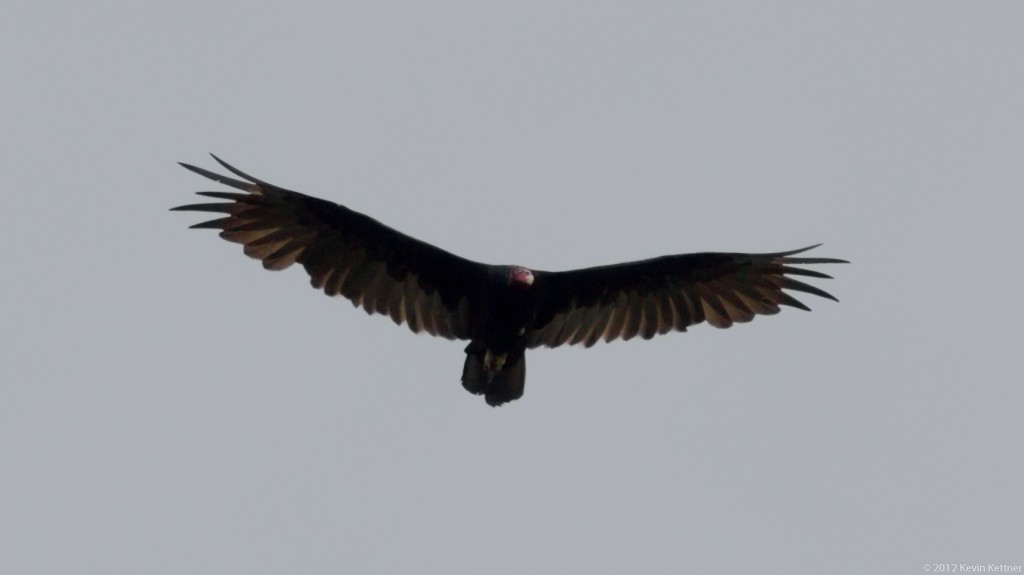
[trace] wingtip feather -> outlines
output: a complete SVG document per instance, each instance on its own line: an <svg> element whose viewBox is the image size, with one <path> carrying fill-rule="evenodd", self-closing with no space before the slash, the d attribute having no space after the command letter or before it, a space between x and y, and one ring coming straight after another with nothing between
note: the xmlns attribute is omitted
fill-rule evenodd
<svg viewBox="0 0 1024 575"><path fill-rule="evenodd" d="M190 164L179 162L179 165L190 171L217 182L244 191L251 191L256 188L257 184L236 180Z"/></svg>
<svg viewBox="0 0 1024 575"><path fill-rule="evenodd" d="M261 180L245 173L229 164L211 152L211 157L223 167L235 175L248 181L256 184L265 185L269 185Z"/></svg>

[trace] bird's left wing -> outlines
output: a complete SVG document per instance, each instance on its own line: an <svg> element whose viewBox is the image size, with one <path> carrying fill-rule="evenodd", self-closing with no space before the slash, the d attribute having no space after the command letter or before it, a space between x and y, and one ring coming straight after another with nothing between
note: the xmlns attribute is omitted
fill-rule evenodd
<svg viewBox="0 0 1024 575"><path fill-rule="evenodd" d="M769 254L707 253L675 255L628 263L563 272L537 272L534 286L541 295L534 325L526 334L528 347L582 344L588 347L600 340L630 339L638 335L645 339L671 331L685 331L688 326L706 321L715 327L726 328L737 322L748 322L755 316L778 313L783 305L809 310L805 305L783 290L792 290L836 300L825 291L790 277L794 275L830 279L826 274L796 266L811 264L848 263L840 259L792 257L811 248Z"/></svg>
<svg viewBox="0 0 1024 575"><path fill-rule="evenodd" d="M344 296L370 313L386 314L397 324L405 324L414 332L423 332L451 339L467 339L469 335L469 299L478 282L483 281L486 272L483 266L401 233L369 217L340 205L268 184L236 169L214 156L223 167L244 181L238 180L187 164L180 164L185 168L242 192L198 192L202 195L228 201L178 206L174 210L222 213L226 216L190 227L219 229L223 238L243 245L245 254L262 261L265 269L280 270L300 263L311 276L312 285L330 295Z"/></svg>

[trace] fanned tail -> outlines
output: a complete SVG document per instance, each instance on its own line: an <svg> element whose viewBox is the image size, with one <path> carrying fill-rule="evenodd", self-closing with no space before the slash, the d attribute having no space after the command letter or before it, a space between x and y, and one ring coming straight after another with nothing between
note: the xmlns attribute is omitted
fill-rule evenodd
<svg viewBox="0 0 1024 575"><path fill-rule="evenodd" d="M525 384L525 355L524 351L496 355L477 343L470 343L466 350L467 355L462 376L462 383L465 389L473 394L484 395L487 405L498 406L519 398L523 395Z"/></svg>

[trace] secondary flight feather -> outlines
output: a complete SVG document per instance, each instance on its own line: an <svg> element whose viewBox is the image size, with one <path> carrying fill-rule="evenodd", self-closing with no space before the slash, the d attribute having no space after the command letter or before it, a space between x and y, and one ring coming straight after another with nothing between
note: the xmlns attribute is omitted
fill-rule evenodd
<svg viewBox="0 0 1024 575"><path fill-rule="evenodd" d="M190 227L216 229L224 239L243 245L244 254L262 261L264 268L277 271L298 263L309 273L313 287L333 296L342 296L371 314L383 314L414 332L469 341L461 380L466 390L483 396L489 405L496 406L522 397L525 381L525 351L529 348L581 344L589 347L600 341L626 340L639 336L645 339L705 322L721 329L780 311L780 305L810 310L785 290L836 300L832 295L792 276L827 279L831 276L800 266L848 262L832 258L797 257L816 246L776 253L695 253L561 272L535 271L522 266L496 266L471 261L397 231L369 217L338 204L281 188L247 175L213 155L216 161L239 180L182 162L181 166L239 192L210 191L197 194L222 201L178 206L173 210L217 213L220 217Z"/></svg>

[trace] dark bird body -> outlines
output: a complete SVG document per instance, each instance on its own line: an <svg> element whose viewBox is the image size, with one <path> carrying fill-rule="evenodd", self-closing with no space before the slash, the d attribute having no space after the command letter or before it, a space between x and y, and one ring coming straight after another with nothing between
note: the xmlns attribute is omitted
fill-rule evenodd
<svg viewBox="0 0 1024 575"><path fill-rule="evenodd" d="M332 296L342 295L367 312L388 315L395 323L407 325L411 330L452 339L469 340L462 379L465 388L495 406L519 398L524 390L526 348L581 343L588 347L600 340L646 338L705 322L720 328L780 311L779 305L810 309L783 290L797 291L835 300L832 295L789 276L829 278L826 274L796 266L846 262L840 259L793 257L814 247L768 254L708 253L673 255L641 261L562 272L544 272L517 266L493 266L470 261L406 235L346 207L268 184L237 170L214 156L237 180L186 164L185 168L243 192L198 192L227 202L184 205L173 210L212 212L226 215L191 227L219 229L223 238L243 245L245 254L262 261L265 268L278 271L298 262L308 271L313 286Z"/></svg>

